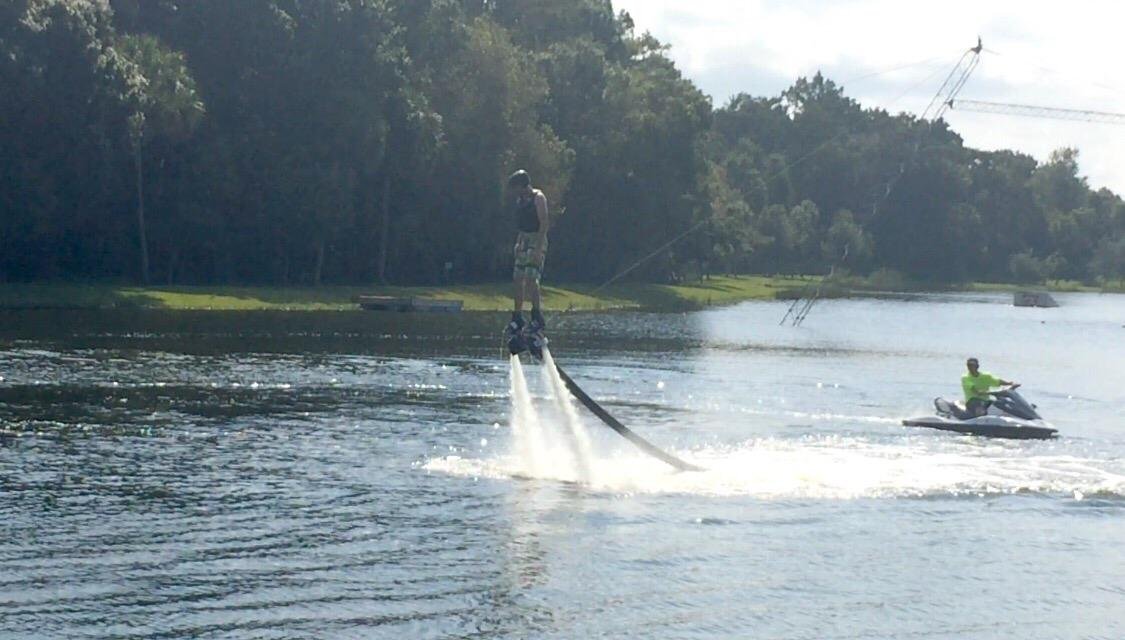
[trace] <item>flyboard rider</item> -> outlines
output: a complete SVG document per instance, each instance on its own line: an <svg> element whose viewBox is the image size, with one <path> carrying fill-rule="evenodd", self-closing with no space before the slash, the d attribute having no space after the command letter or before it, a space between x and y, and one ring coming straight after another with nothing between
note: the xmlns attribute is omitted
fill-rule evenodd
<svg viewBox="0 0 1125 640"><path fill-rule="evenodd" d="M508 197L513 206L517 235L514 248L514 308L511 320L505 331L509 335L519 334L524 328L523 308L526 298L531 300L531 323L527 328L530 333L540 333L546 326L541 310L540 282L548 245L547 234L549 227L548 201L543 192L532 187L529 174L521 169L510 175L507 185Z"/></svg>

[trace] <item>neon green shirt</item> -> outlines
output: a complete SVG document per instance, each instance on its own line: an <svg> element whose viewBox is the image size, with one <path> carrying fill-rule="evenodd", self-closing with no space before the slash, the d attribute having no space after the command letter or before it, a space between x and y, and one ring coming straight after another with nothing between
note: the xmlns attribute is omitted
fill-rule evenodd
<svg viewBox="0 0 1125 640"><path fill-rule="evenodd" d="M974 398L978 398L984 400L990 400L988 393L992 388L1003 386L1000 379L988 373L982 371L978 371L978 376L973 376L967 373L963 376L961 380L966 402Z"/></svg>

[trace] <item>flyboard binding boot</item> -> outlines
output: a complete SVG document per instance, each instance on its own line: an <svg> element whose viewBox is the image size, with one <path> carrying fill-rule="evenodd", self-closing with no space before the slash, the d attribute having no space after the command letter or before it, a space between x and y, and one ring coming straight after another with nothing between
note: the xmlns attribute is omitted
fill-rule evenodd
<svg viewBox="0 0 1125 640"><path fill-rule="evenodd" d="M544 323L541 313L536 309L533 313L533 320L529 323L525 323L521 314L513 314L512 319L506 327L504 333L504 343L510 355L518 355L525 352L529 352L534 359L541 360L543 356L543 349L548 341L543 333Z"/></svg>

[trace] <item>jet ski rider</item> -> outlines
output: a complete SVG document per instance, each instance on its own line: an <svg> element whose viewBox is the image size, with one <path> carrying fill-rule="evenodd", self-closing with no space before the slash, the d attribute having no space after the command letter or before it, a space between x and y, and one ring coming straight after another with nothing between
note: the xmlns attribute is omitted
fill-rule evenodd
<svg viewBox="0 0 1125 640"><path fill-rule="evenodd" d="M976 357L970 357L966 363L968 373L962 377L961 382L965 397L965 405L967 413L974 417L978 417L986 414L988 408L991 404L991 399L989 393L992 389L1007 386L1014 388L1019 387L1018 383L1004 380L990 374L979 370L979 363Z"/></svg>

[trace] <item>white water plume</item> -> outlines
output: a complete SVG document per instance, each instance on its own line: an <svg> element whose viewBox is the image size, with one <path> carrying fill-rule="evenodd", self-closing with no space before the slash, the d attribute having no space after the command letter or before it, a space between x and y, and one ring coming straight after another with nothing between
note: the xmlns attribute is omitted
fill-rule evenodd
<svg viewBox="0 0 1125 640"><path fill-rule="evenodd" d="M543 385L552 402L544 406L537 406L528 384L523 366L518 357L511 358L511 420L515 474L530 477L580 482L587 484L591 481L591 441L587 431L570 399L569 393L545 351L541 376Z"/></svg>
<svg viewBox="0 0 1125 640"><path fill-rule="evenodd" d="M570 393L559 374L549 350L543 349L543 364L541 371L544 382L551 391L557 412L565 423L571 447L571 456L578 481L588 484L593 480L591 473L592 446L589 434L570 398Z"/></svg>
<svg viewBox="0 0 1125 640"><path fill-rule="evenodd" d="M545 464L547 455L539 418L529 391L521 362L517 356L513 355L510 360L511 402L511 424L514 446L520 473L531 476L539 476L545 470L540 466Z"/></svg>

